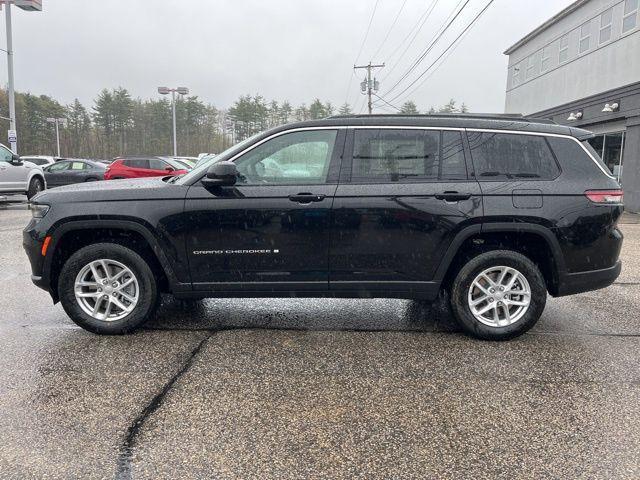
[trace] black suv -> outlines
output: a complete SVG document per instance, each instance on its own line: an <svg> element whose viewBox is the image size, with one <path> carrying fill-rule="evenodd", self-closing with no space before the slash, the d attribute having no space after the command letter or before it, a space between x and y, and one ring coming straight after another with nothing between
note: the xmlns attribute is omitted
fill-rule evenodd
<svg viewBox="0 0 640 480"><path fill-rule="evenodd" d="M486 339L507 339L523 333L533 326L543 311L548 293L560 296L606 287L618 277L622 266L618 259L623 237L616 224L623 211L621 187L588 142L592 133L524 117L479 116L347 116L293 124L266 131L244 141L183 176L119 181L64 187L41 193L34 199L33 218L24 231L24 245L31 263L34 283L49 292L77 324L95 333L129 333L153 315L161 292L181 298L230 297L382 297L433 301L442 290L449 293L453 314L467 333Z"/></svg>

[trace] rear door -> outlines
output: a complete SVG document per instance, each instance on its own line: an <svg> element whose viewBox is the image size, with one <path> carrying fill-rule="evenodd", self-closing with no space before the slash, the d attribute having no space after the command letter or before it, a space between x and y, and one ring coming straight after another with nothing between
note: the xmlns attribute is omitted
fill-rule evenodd
<svg viewBox="0 0 640 480"><path fill-rule="evenodd" d="M138 178L145 177L154 176L152 172L149 168L149 160L145 159L128 159L123 161L123 164L127 167L126 172L128 178Z"/></svg>
<svg viewBox="0 0 640 480"><path fill-rule="evenodd" d="M243 291L284 291L327 290L331 209L337 185L341 155L344 143L344 129L323 129L298 130L279 133L255 145L234 159L239 172L238 183L232 187L205 188L200 182L191 186L188 192L185 207L186 243L194 290Z"/></svg>
<svg viewBox="0 0 640 480"><path fill-rule="evenodd" d="M48 188L65 185L66 180L69 169L71 165L71 161L60 161L55 163L48 167L45 171L45 176Z"/></svg>
<svg viewBox="0 0 640 480"><path fill-rule="evenodd" d="M349 132L341 176L333 207L334 225L330 255L330 289L346 292L374 293L412 292L416 295L432 293L435 273L453 238L465 227L479 223L483 211L480 187L467 170L467 155L462 130L395 128L355 128Z"/></svg>

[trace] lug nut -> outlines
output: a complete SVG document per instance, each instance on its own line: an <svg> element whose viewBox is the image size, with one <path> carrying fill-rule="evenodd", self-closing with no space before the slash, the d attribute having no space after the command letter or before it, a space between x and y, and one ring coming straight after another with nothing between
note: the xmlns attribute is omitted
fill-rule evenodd
<svg viewBox="0 0 640 480"><path fill-rule="evenodd" d="M503 304L500 300L498 303L498 306L502 306Z"/></svg>
<svg viewBox="0 0 640 480"><path fill-rule="evenodd" d="M102 292L102 288L98 288L98 292Z"/></svg>
<svg viewBox="0 0 640 480"><path fill-rule="evenodd" d="M108 295L104 295L103 298L105 300L109 299L108 298Z"/></svg>
<svg viewBox="0 0 640 480"><path fill-rule="evenodd" d="M499 289L501 290L499 291L504 291L504 287L501 286Z"/></svg>
<svg viewBox="0 0 640 480"><path fill-rule="evenodd" d="M113 288L115 288L119 285L118 284L114 282L112 285Z"/></svg>
<svg viewBox="0 0 640 480"><path fill-rule="evenodd" d="M103 285L107 285L108 283L108 281L107 280L103 280Z"/></svg>
<svg viewBox="0 0 640 480"><path fill-rule="evenodd" d="M117 293L115 292L112 294L115 298L117 295Z"/></svg>
<svg viewBox="0 0 640 480"><path fill-rule="evenodd" d="M491 303L495 300L493 298L489 298L488 302L489 300L489 303Z"/></svg>
<svg viewBox="0 0 640 480"><path fill-rule="evenodd" d="M491 288L490 291L490 293L495 293L495 289L493 288Z"/></svg>

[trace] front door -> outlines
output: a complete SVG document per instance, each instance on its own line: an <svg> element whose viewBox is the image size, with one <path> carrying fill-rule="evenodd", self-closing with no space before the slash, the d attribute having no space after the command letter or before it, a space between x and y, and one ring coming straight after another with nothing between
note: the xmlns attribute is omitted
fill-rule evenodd
<svg viewBox="0 0 640 480"><path fill-rule="evenodd" d="M69 170L72 162L68 161L60 161L53 164L47 168L45 176L48 187L51 188L58 186L66 185L69 174Z"/></svg>
<svg viewBox="0 0 640 480"><path fill-rule="evenodd" d="M12 163L13 153L8 149L2 145L0 145L0 190L5 191L26 191L27 187L27 182L30 169L27 165L15 165Z"/></svg>
<svg viewBox="0 0 640 480"><path fill-rule="evenodd" d="M328 263L331 209L337 185L344 134L340 129L304 129L274 135L250 147L234 159L239 172L237 184L232 187L205 188L200 182L189 188L185 205L186 245L194 290L261 291L326 290L328 286Z"/></svg>
<svg viewBox="0 0 640 480"><path fill-rule="evenodd" d="M479 184L468 174L463 132L455 130L362 128L349 131L344 166L333 207L334 227L330 257L330 289L362 295L404 296L409 292L416 296L429 296L434 288L433 280L440 262L457 233L467 226L478 225L482 210L482 202Z"/></svg>

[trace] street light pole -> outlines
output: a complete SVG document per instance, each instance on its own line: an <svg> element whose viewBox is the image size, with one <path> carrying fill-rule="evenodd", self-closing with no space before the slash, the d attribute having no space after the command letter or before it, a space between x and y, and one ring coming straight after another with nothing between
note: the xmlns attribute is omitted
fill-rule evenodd
<svg viewBox="0 0 640 480"><path fill-rule="evenodd" d="M175 94L177 93L181 95L187 95L189 92L188 88L184 87L173 88L163 87L158 87L158 92L162 95L166 95L171 93L172 97L172 115L173 137L173 153L174 157L177 156L177 139L176 116L176 99Z"/></svg>
<svg viewBox="0 0 640 480"><path fill-rule="evenodd" d="M174 90L170 93L172 93L172 115L173 137L173 154L175 158L177 155L177 149L176 116L176 107L175 94L175 90Z"/></svg>
<svg viewBox="0 0 640 480"><path fill-rule="evenodd" d="M12 36L11 9L11 2L8 1L4 3L6 8L5 12L6 26L7 60L8 82L8 92L10 127L11 132L16 130L15 102L14 79L13 59ZM15 153L17 153L17 137L10 137L10 149Z"/></svg>
<svg viewBox="0 0 640 480"><path fill-rule="evenodd" d="M56 134L57 152L57 157L61 157L60 145L59 126L61 124L64 126L66 123L66 118L46 118L47 122L56 124L55 125Z"/></svg>
<svg viewBox="0 0 640 480"><path fill-rule="evenodd" d="M17 154L17 142L16 123L15 100L14 77L12 37L11 8L11 3L15 3L18 8L27 11L42 11L42 0L21 0L17 3L16 0L0 0L0 8L3 4L6 7L5 14L6 25L7 63L8 83L7 88L8 92L9 114L9 118L10 128L8 133L10 146L11 150Z"/></svg>

